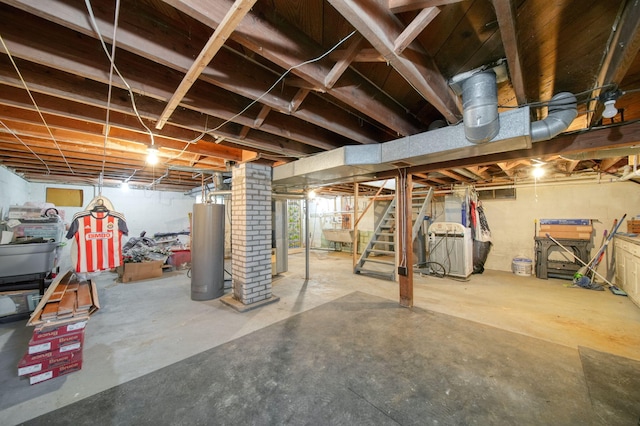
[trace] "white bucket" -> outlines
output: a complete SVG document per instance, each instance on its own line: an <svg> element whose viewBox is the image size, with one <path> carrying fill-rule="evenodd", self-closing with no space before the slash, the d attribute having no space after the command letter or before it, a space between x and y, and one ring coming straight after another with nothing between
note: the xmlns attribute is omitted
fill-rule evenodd
<svg viewBox="0 0 640 426"><path fill-rule="evenodd" d="M519 257L515 257L512 262L512 270L515 275L522 276L531 276L532 272L532 260L527 258Z"/></svg>

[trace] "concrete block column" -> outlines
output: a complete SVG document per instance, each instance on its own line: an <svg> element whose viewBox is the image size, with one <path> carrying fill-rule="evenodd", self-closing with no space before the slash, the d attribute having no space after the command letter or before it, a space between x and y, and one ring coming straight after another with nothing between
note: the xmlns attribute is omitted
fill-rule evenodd
<svg viewBox="0 0 640 426"><path fill-rule="evenodd" d="M233 168L232 175L232 237L232 273L233 299L243 305L251 305L272 300L272 279L271 250L272 246L271 167L253 163L244 163Z"/></svg>

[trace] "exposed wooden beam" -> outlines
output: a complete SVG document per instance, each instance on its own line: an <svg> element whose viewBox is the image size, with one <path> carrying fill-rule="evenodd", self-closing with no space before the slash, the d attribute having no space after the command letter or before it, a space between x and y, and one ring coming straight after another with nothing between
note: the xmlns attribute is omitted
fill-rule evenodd
<svg viewBox="0 0 640 426"><path fill-rule="evenodd" d="M509 71L511 78L511 83L515 93L518 105L522 105L526 103L526 95L519 48L518 43L516 23L516 15L514 9L515 6L511 0L492 0L500 28L500 32L509 67Z"/></svg>
<svg viewBox="0 0 640 426"><path fill-rule="evenodd" d="M457 123L461 117L460 109L456 98L434 61L419 45L415 44L411 49L407 49L401 57L394 52L394 42L400 35L403 28L397 18L386 8L383 0L328 0L331 5L372 44L374 48L383 55L391 66L422 96L430 103L451 123Z"/></svg>
<svg viewBox="0 0 640 426"><path fill-rule="evenodd" d="M264 104L259 113L256 117L254 121L254 128L259 128L263 123L267 116L271 110L271 108L265 105Z"/></svg>
<svg viewBox="0 0 640 426"><path fill-rule="evenodd" d="M431 174L428 174L427 176L427 180L442 185L447 185L451 183L441 179L436 177ZM436 170L439 172L440 172L440 170Z"/></svg>
<svg viewBox="0 0 640 426"><path fill-rule="evenodd" d="M432 7L441 6L460 2L463 0L388 0L388 7L393 13L397 13L421 9Z"/></svg>
<svg viewBox="0 0 640 426"><path fill-rule="evenodd" d="M465 176L458 174L446 169L439 169L438 172L457 181L468 182L471 180Z"/></svg>
<svg viewBox="0 0 640 426"><path fill-rule="evenodd" d="M619 21L612 27L612 34L610 43L606 51L607 53L599 72L592 95L595 99L600 95L602 87L611 85L615 87L619 86L637 55L640 49L640 2L631 0L623 2L624 8L621 13ZM588 111L596 111L591 115L590 125L592 126L598 123L602 116L602 112L604 108L603 104L596 99L589 102Z"/></svg>
<svg viewBox="0 0 640 426"><path fill-rule="evenodd" d="M100 52L93 48L94 42L86 37L79 37L75 34L58 30L56 39L36 34L39 39L27 41L19 35L26 29L14 22L14 24L3 26L3 38L14 56L68 73L73 74L105 84L109 82L107 71L109 65L103 65L104 59ZM126 52L119 52L119 65L129 70L127 80L134 93L157 100L166 101L177 84L177 75L150 64ZM231 120L235 123L247 126L253 126L253 119L245 114L238 116L236 105L244 105L246 101L226 91L222 91L210 84L198 82L194 86L194 92L182 105L189 109L210 115L226 121ZM288 140L292 139L325 150L332 149L339 145L342 138L290 116L278 114L266 121L261 127L260 131L279 136ZM126 91L126 86L117 78L113 86ZM0 8L0 19L4 12Z"/></svg>
<svg viewBox="0 0 640 426"><path fill-rule="evenodd" d="M352 62L378 62L376 63L386 62L386 59L376 50L372 48L365 48L360 50L359 50L355 56L352 60ZM344 56L346 49L339 49L332 52L329 56L330 59L337 61Z"/></svg>
<svg viewBox="0 0 640 426"><path fill-rule="evenodd" d="M308 89L299 89L298 91L292 100L289 107L290 111L293 112L297 111L300 106L304 101L307 96L310 92Z"/></svg>
<svg viewBox="0 0 640 426"><path fill-rule="evenodd" d="M428 25L438 14L441 10L437 7L430 7L422 10L402 32L395 40L394 45L394 53L400 56L407 47Z"/></svg>
<svg viewBox="0 0 640 426"><path fill-rule="evenodd" d="M139 2L124 2L121 9L118 31L117 47L182 73L186 73L198 52L193 46L206 44L206 36L200 37L204 31L210 31L210 27L195 21L189 22L190 29L188 33L166 22L163 16L146 7L141 14ZM262 67L257 67L243 56L235 54L229 49L221 49L199 79L228 91L269 106L280 113L289 114L289 101L295 92L287 88L264 95L274 80L274 73ZM381 141L378 129L324 100L314 96L313 102L307 102L304 109L295 112L294 116L360 143L377 143ZM13 6L91 37L96 36L86 17L86 10L63 0L48 0L47 7L42 9L40 0L6 0ZM113 32L114 4L107 2L94 10L101 33L108 43ZM0 17L0 22L24 22L26 14L4 12ZM43 21L34 35L49 33L51 25ZM172 93L179 83L176 79L175 85L168 90ZM315 90L322 88L322 84L316 84ZM157 119L159 113L152 118ZM108 69L108 63L103 68ZM242 105L247 103L235 102Z"/></svg>
<svg viewBox="0 0 640 426"><path fill-rule="evenodd" d="M606 158L601 160L599 165L601 171L606 171L612 167L622 159L624 157L614 157L612 158Z"/></svg>
<svg viewBox="0 0 640 426"><path fill-rule="evenodd" d="M342 55L336 62L334 66L325 78L324 84L327 89L332 88L336 82L346 70L357 54L362 43L363 39L360 35L354 35L354 38L347 49L341 51Z"/></svg>
<svg viewBox="0 0 640 426"><path fill-rule="evenodd" d="M265 13L252 13L252 20L242 20L230 38L247 49L277 64L283 68L288 69L300 64L300 58L318 58L326 51L306 34L283 21L276 24L269 19L273 14L271 10L262 10L267 6L257 2L253 10L259 9ZM353 109L362 113L401 135L411 135L419 132L423 127L406 114L401 107L386 96L380 96L380 91L360 75L347 69L342 77L344 84L335 86L327 92ZM214 2L204 2L197 0L163 0L168 4L213 28L217 27L222 18L224 8L228 8L229 0L218 0ZM326 57L325 59L291 69L292 73L308 81L317 87L322 87L326 76L334 66ZM270 45L265 45L264 40L271 40Z"/></svg>
<svg viewBox="0 0 640 426"><path fill-rule="evenodd" d="M566 172L570 174L573 172L580 162L579 160L568 160L566 164Z"/></svg>
<svg viewBox="0 0 640 426"><path fill-rule="evenodd" d="M197 79L229 37L239 23L250 10L257 0L236 0L215 31L189 69L173 95L169 100L163 112L156 123L156 129L161 129Z"/></svg>

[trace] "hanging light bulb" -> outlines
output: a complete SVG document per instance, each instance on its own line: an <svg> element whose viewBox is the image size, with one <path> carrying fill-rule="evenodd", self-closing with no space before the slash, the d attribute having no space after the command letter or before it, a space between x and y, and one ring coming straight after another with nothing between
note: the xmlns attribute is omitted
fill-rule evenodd
<svg viewBox="0 0 640 426"><path fill-rule="evenodd" d="M310 190L307 195L308 195L308 199L314 199L316 196L316 192L314 190Z"/></svg>
<svg viewBox="0 0 640 426"><path fill-rule="evenodd" d="M612 118L616 116L618 112L617 108L615 106L615 100L609 100L604 103L605 107L604 112L603 110L602 116L606 118Z"/></svg>
<svg viewBox="0 0 640 426"><path fill-rule="evenodd" d="M129 185L127 181L123 181L120 186L121 189L126 192L127 191L129 190Z"/></svg>
<svg viewBox="0 0 640 426"><path fill-rule="evenodd" d="M157 149L153 147L149 147L147 150L147 155L146 162L151 165L153 165L157 164L159 160L158 157L158 151Z"/></svg>
<svg viewBox="0 0 640 426"><path fill-rule="evenodd" d="M619 90L614 90L612 91L608 91L601 95L599 100L604 103L605 108L602 114L603 118L608 118L610 119L614 117L618 114L618 110L615 106L616 101L623 93Z"/></svg>
<svg viewBox="0 0 640 426"><path fill-rule="evenodd" d="M545 175L545 171L541 166L541 164L535 164L533 170L532 169L532 174L535 179L538 179Z"/></svg>

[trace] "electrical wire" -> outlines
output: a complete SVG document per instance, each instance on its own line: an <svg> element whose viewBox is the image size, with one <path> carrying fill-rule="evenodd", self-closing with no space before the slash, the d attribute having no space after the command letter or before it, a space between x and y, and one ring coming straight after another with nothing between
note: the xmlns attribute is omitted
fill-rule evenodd
<svg viewBox="0 0 640 426"><path fill-rule="evenodd" d="M216 127L205 132L209 134L218 130L222 127L243 114L251 107L257 103L271 91L293 70L312 63L319 61L327 56L356 33L356 29L340 40L332 47L327 51L318 57L311 59L290 67L273 83L271 87L236 114Z"/></svg>
<svg viewBox="0 0 640 426"><path fill-rule="evenodd" d="M46 128L55 146L72 174L75 174L55 138L43 115L34 98L29 88L12 56L1 35L0 36L0 41L14 68L18 75L34 106ZM50 169L47 167L48 171Z"/></svg>
<svg viewBox="0 0 640 426"><path fill-rule="evenodd" d="M44 165L47 170L47 174L51 173L50 169L44 160L27 145L21 138L2 121L0 119L0 124L19 141Z"/></svg>
<svg viewBox="0 0 640 426"><path fill-rule="evenodd" d="M116 35L118 26L118 22L120 6L120 0L116 0L116 7L114 15L114 22L112 40L112 47L111 56L112 60L110 66L109 75L108 92L106 112L104 137L103 148L103 155L101 176L104 174L106 161L106 150L108 138L110 118L110 112L112 92L112 88L114 65L116 49ZM99 188L99 193L101 193L102 185Z"/></svg>
<svg viewBox="0 0 640 426"><path fill-rule="evenodd" d="M122 81L128 92L130 97L133 110L140 123L150 136L151 142L151 146L153 146L155 141L153 132L150 129L145 123L138 111L135 101L135 96L130 85L121 73L116 65L113 57L111 56L97 24L93 11L90 0L84 0L89 14L91 24L100 41L104 51L111 64L112 69L115 71Z"/></svg>

